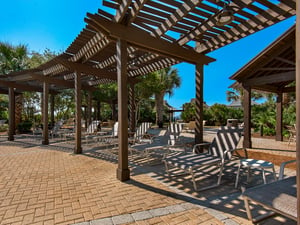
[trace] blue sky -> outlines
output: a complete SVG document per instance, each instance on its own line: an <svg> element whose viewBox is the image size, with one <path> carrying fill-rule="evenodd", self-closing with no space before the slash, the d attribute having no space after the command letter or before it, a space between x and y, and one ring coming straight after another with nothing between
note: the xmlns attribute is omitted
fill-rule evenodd
<svg viewBox="0 0 300 225"><path fill-rule="evenodd" d="M102 0L53 0L49 1L41 0L13 0L9 1L1 1L2 8L0 16L0 41L4 41L13 44L26 44L30 51L35 51L42 52L47 48L57 52L64 51L71 43L85 26L84 19L87 12L94 13L100 8L113 13L108 7L102 7ZM204 67L204 100L209 106L215 103L228 104L226 100L226 91L233 81L229 80L230 76L244 65L288 29L296 19L292 18L247 37L215 51L208 55L216 59L216 62L210 64ZM195 70L193 65L184 63L176 66L182 79L182 86L174 91L174 95L170 98L166 96L166 100L174 107L179 108L185 103L195 96Z"/></svg>

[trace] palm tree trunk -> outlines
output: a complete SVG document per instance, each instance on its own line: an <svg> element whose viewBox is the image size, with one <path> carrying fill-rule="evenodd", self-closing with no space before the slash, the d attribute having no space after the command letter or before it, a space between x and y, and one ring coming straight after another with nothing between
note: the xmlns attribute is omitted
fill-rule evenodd
<svg viewBox="0 0 300 225"><path fill-rule="evenodd" d="M161 93L155 94L156 117L156 123L159 127L160 128L164 127L163 126L163 122L164 106L164 92L159 92Z"/></svg>
<svg viewBox="0 0 300 225"><path fill-rule="evenodd" d="M23 96L22 94L18 94L17 96L16 94L15 107L15 124L16 128L17 126L22 120L22 116L23 102Z"/></svg>

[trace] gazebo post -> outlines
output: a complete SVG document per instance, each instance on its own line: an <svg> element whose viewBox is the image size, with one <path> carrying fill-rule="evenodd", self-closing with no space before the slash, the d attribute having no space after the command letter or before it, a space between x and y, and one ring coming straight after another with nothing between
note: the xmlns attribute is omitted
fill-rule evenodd
<svg viewBox="0 0 300 225"><path fill-rule="evenodd" d="M283 97L283 96L282 92L281 92L277 94L276 105L276 141L283 141L282 128L282 109L283 101L282 103Z"/></svg>
<svg viewBox="0 0 300 225"><path fill-rule="evenodd" d="M101 103L98 99L97 101L96 114L96 118L99 122L101 119Z"/></svg>
<svg viewBox="0 0 300 225"><path fill-rule="evenodd" d="M130 119L130 125L129 125L131 133L132 132L134 132L136 127L136 119L135 114L136 110L135 105L135 88L133 83L132 82L129 86L129 107L130 113L129 111Z"/></svg>
<svg viewBox="0 0 300 225"><path fill-rule="evenodd" d="M88 121L87 125L89 126L91 124L92 120L92 92L90 91L88 91L88 95L87 110L87 121Z"/></svg>
<svg viewBox="0 0 300 225"><path fill-rule="evenodd" d="M49 89L49 84L47 82L43 82L43 102L42 106L43 122L42 142L43 145L47 145L49 144L49 140L48 123L48 107Z"/></svg>
<svg viewBox="0 0 300 225"><path fill-rule="evenodd" d="M127 74L127 42L124 40L118 39L116 44L117 54L117 70L118 92L118 119L119 125L118 136L119 148L118 159L117 178L121 181L125 181L130 179L130 172L128 168L128 103Z"/></svg>
<svg viewBox="0 0 300 225"><path fill-rule="evenodd" d="M244 138L243 147L246 148L250 148L252 147L251 136L251 88L252 87L244 85L246 86L243 86L244 92L243 100L244 116Z"/></svg>
<svg viewBox="0 0 300 225"><path fill-rule="evenodd" d="M79 71L75 71L75 107L76 111L75 122L75 143L74 154L80 154L82 153L81 138L81 127L82 129L81 120L81 108L82 104L81 100L81 72Z"/></svg>
<svg viewBox="0 0 300 225"><path fill-rule="evenodd" d="M55 100L55 96L56 95L52 94L50 96L50 116L51 126L53 127L55 123L54 114L54 108Z"/></svg>
<svg viewBox="0 0 300 225"><path fill-rule="evenodd" d="M296 46L295 50L296 54L296 72L295 76L296 80L296 150L297 170L297 224L299 225L300 223L300 2L296 0L296 24L295 29L296 35L295 40Z"/></svg>
<svg viewBox="0 0 300 225"><path fill-rule="evenodd" d="M13 87L9 87L9 109L8 107L9 113L9 126L8 137L8 141L14 141L15 125L15 96L14 89Z"/></svg>
<svg viewBox="0 0 300 225"><path fill-rule="evenodd" d="M203 91L204 77L203 73L204 73L202 64L196 64L196 109L196 114L195 127L196 125L195 132L195 144L202 143L203 141ZM203 152L203 149L198 149L198 151Z"/></svg>

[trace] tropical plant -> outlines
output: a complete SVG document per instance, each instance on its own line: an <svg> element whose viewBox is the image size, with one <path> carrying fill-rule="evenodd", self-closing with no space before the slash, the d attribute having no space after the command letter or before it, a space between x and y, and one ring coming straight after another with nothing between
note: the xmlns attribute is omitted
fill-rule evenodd
<svg viewBox="0 0 300 225"><path fill-rule="evenodd" d="M174 89L180 86L181 82L177 69L171 68L173 67L167 67L169 68L162 69L152 73L148 74L147 78L147 82L149 82L149 87L151 87L153 91L155 100L156 116L156 123L160 128L163 126L164 104L164 96L167 94L172 97Z"/></svg>
<svg viewBox="0 0 300 225"><path fill-rule="evenodd" d="M181 114L181 118L184 122L188 122L193 121L196 119L196 107L195 103L191 102L192 103L187 103L183 104L183 110L184 110Z"/></svg>
<svg viewBox="0 0 300 225"><path fill-rule="evenodd" d="M25 69L28 67L28 59L27 55L28 51L26 46L24 45L20 45L14 46L8 43L2 42L0 42L0 74L7 74L11 72L18 71Z"/></svg>

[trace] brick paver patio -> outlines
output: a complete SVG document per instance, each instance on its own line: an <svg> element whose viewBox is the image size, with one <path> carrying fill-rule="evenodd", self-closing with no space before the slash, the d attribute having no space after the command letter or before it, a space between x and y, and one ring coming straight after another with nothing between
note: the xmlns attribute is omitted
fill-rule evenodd
<svg viewBox="0 0 300 225"><path fill-rule="evenodd" d="M247 220L243 202L240 196L240 191L233 188L233 180L226 180L220 187L202 192L194 192L189 177L167 178L162 165L150 166L138 157L130 157L131 180L127 182L121 182L116 179L116 156L89 145L84 145L84 153L80 155L74 155L69 143L51 141L51 146L40 146L40 142L31 138L18 137L15 142L9 142L0 137L0 224L75 224L80 225L129 224L238 224L247 225L251 223ZM295 222L278 216L260 223L265 225L296 224ZM201 185L206 185L206 180L201 181ZM288 171L291 176L295 171Z"/></svg>

